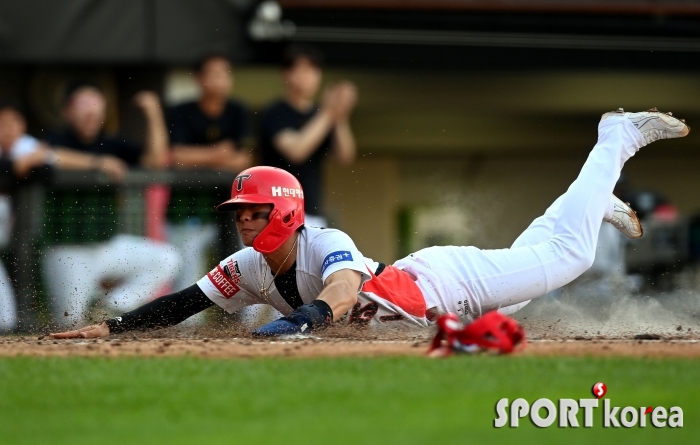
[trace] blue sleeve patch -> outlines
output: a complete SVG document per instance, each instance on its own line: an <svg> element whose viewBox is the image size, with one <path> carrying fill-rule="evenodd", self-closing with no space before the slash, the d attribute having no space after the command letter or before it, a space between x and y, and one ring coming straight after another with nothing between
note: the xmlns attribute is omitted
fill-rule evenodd
<svg viewBox="0 0 700 445"><path fill-rule="evenodd" d="M354 261L351 252L347 251L337 251L331 253L326 256L323 262L321 274L323 274L327 268L335 263L339 262L348 261Z"/></svg>

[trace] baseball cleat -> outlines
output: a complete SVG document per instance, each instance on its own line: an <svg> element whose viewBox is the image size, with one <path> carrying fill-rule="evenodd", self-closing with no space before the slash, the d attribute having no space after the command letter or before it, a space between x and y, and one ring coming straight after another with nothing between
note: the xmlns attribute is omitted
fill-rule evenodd
<svg viewBox="0 0 700 445"><path fill-rule="evenodd" d="M674 117L671 112L666 113L660 112L655 108L642 112L631 113L625 112L623 108L619 108L618 110L609 112L602 115L601 121L613 117L624 117L630 120L642 134L647 144L662 139L667 139L684 137L690 132L690 128L686 125L685 120Z"/></svg>
<svg viewBox="0 0 700 445"><path fill-rule="evenodd" d="M631 239L639 239L643 234L643 229L635 211L631 208L629 204L622 201L614 195L612 196L614 208L612 217L608 220L606 220L626 236Z"/></svg>

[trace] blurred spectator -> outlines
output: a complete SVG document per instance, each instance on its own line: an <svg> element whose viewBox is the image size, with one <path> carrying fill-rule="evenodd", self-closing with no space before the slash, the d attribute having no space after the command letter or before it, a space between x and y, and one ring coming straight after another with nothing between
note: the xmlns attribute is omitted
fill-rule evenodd
<svg viewBox="0 0 700 445"><path fill-rule="evenodd" d="M202 94L198 100L173 107L168 114L168 128L170 132L172 163L175 168L227 170L237 172L249 167L251 163L250 150L242 148L242 142L249 132L248 111L242 103L230 99L234 79L231 64L223 55L214 55L204 58L196 67L196 77ZM168 212L168 239L178 247L183 256L188 258L177 277L175 288L180 289L196 281L207 271L205 258L207 246L213 243L219 230L213 208L227 197L228 190L222 190L221 196L198 189L187 190L183 187L175 187L172 192Z"/></svg>
<svg viewBox="0 0 700 445"><path fill-rule="evenodd" d="M296 176L304 189L305 199L306 222L311 225L326 226L322 206L322 164L329 152L333 154L340 163L349 164L354 161L356 152L354 139L349 122L350 115L355 105L357 95L355 86L347 80L328 87L323 95L320 107L314 101L322 80L321 55L315 49L296 46L288 49L284 54L282 75L285 88L285 97L269 105L261 114L261 133L260 142L263 164L285 169Z"/></svg>
<svg viewBox="0 0 700 445"><path fill-rule="evenodd" d="M118 234L115 218L116 195L107 188L91 192L73 192L52 190L49 197L45 225L45 241L50 245L45 248L44 277L56 322L63 324L82 322L91 305L101 298L103 307L111 311L122 311L142 304L173 279L182 259L172 246L139 236ZM62 133L49 135L48 142L62 153L70 153L70 159L60 163L61 168L101 170L115 179L123 178L129 167L163 167L167 159L167 140L165 126L158 98L154 93L142 92L135 96L135 102L144 112L147 124L146 146L144 150L122 137L105 135L103 131L106 109L106 97L96 86L81 84L70 88L62 111L67 126Z"/></svg>
<svg viewBox="0 0 700 445"><path fill-rule="evenodd" d="M52 147L69 149L70 159L62 164L62 168L101 170L114 179L121 179L130 167L163 168L167 163L167 134L158 96L151 92L141 92L134 97L134 102L145 114L147 125L147 131L145 143L145 150L119 136L107 136L102 129L106 115L106 98L98 87L90 84L78 83L69 88L63 108L63 117L67 127L60 133L49 133L47 140Z"/></svg>
<svg viewBox="0 0 700 445"><path fill-rule="evenodd" d="M26 121L20 109L12 104L0 103L0 143L2 168L0 170L4 174L10 174L18 178L24 178L35 168L50 163L54 163L57 159L56 153L50 150L47 145L26 134Z"/></svg>
<svg viewBox="0 0 700 445"><path fill-rule="evenodd" d="M201 94L199 100L182 104L172 108L168 114L168 121L172 151L173 165L178 168L207 168L222 170L240 171L250 166L251 158L249 151L241 148L242 139L248 135L248 111L243 104L229 98L233 85L232 65L225 57L216 55L205 58L196 66L196 78L200 86Z"/></svg>
<svg viewBox="0 0 700 445"><path fill-rule="evenodd" d="M49 150L47 146L41 143L36 139L26 134L26 122L20 109L12 104L2 103L0 107L0 173L6 175L20 179L25 177L35 168L56 161L56 154ZM4 265L0 261L0 332L9 332L17 326L17 311L13 287ZM0 190L0 249L4 249L9 245L13 222L11 199L9 195Z"/></svg>

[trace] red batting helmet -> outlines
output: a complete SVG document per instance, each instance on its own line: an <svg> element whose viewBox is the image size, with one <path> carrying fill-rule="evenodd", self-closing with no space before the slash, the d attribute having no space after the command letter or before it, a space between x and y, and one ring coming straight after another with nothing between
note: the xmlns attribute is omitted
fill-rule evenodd
<svg viewBox="0 0 700 445"><path fill-rule="evenodd" d="M253 242L253 246L256 251L266 254L274 252L304 223L304 201L302 187L296 178L291 174L281 169L267 166L251 167L243 171L234 179L231 192L231 198L217 206L217 211L234 211L239 204L269 204L273 205L268 224L258 235Z"/></svg>

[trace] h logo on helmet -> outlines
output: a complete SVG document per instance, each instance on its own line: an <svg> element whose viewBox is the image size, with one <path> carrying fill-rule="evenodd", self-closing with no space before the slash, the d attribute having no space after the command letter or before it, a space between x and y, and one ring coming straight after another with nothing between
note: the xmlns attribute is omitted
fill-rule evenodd
<svg viewBox="0 0 700 445"><path fill-rule="evenodd" d="M235 178L234 182L236 182L236 191L240 193L243 189L243 180L248 179L252 176L248 174L244 175L240 175Z"/></svg>

